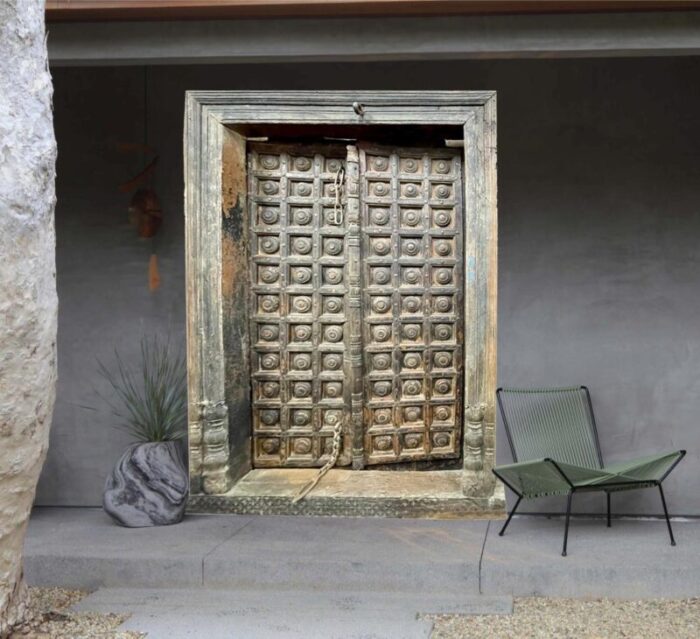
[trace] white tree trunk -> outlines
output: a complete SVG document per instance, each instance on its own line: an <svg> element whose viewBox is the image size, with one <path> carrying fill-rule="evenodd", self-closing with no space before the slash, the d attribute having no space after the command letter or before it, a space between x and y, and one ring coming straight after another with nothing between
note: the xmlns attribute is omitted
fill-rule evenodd
<svg viewBox="0 0 700 639"><path fill-rule="evenodd" d="M52 123L52 86L47 64L43 0L0 0L0 637L5 637L14 623L21 622L26 611L27 593L22 576L22 549L29 515L40 471L45 458L55 394L57 305L55 277L54 187L56 147Z"/></svg>

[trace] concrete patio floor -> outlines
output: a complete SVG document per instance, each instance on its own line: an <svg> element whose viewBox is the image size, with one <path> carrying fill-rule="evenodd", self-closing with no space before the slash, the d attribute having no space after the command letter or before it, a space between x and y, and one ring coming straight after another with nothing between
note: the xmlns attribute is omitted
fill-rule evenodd
<svg viewBox="0 0 700 639"><path fill-rule="evenodd" d="M350 519L213 515L190 515L179 525L154 529L127 529L118 527L99 509L39 508L33 513L25 548L25 572L30 585L71 587L96 591L79 604L81 610L133 612L125 627L150 632L149 637L195 637L205 621L208 639L223 637L429 637L431 624L416 617L417 612L509 613L513 596L648 598L700 597L700 521L674 521L677 546L671 548L664 521L615 520L609 530L603 520L572 519L568 557L560 557L564 521L537 517L515 517L504 538L497 535L501 522L388 519Z"/></svg>

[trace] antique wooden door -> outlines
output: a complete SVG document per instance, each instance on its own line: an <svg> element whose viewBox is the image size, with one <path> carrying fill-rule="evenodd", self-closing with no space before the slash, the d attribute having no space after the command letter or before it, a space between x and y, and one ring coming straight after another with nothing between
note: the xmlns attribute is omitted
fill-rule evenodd
<svg viewBox="0 0 700 639"><path fill-rule="evenodd" d="M460 154L446 150L360 148L360 183L363 271L363 335L365 348L364 371L366 406L364 448L366 464L372 464L458 456L461 419L462 326L461 319L463 277L462 273L461 172Z"/></svg>
<svg viewBox="0 0 700 639"><path fill-rule="evenodd" d="M369 465L459 457L462 423L463 354L462 173L460 152L448 149L417 149L380 147L362 144L313 146L254 144L248 150L251 301L250 337L253 404L253 460L255 467L303 467L323 465L330 455L334 427L343 423L343 451L338 464Z"/></svg>

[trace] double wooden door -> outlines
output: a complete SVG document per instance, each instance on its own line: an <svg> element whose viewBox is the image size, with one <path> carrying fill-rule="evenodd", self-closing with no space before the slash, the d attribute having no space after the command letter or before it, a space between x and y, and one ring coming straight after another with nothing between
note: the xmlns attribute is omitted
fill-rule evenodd
<svg viewBox="0 0 700 639"><path fill-rule="evenodd" d="M342 424L342 448L338 464L361 468L368 465L458 457L461 449L463 369L462 154L450 149L387 148L361 144L316 146L256 144L248 148L248 196L251 292L250 345L253 403L253 462L256 467L310 467L324 464L331 454L334 429Z"/></svg>

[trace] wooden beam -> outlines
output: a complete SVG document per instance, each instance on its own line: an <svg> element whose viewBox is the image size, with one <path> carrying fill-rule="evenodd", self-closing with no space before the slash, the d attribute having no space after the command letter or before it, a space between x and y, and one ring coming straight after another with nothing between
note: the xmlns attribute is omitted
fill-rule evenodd
<svg viewBox="0 0 700 639"><path fill-rule="evenodd" d="M362 17L284 19L280 18L249 19L242 23L236 20L181 21L171 20L128 22L92 22L88 30L81 22L55 23L49 31L49 58L52 66L168 64L347 62L456 59L629 56L684 56L700 54L700 11L685 12L536 15L393 17L378 19Z"/></svg>
<svg viewBox="0 0 700 639"><path fill-rule="evenodd" d="M663 11L700 9L700 0L448 0L72 0L46 0L46 18L48 22L85 21L222 19L253 17L283 17L389 15L458 15L520 14Z"/></svg>

